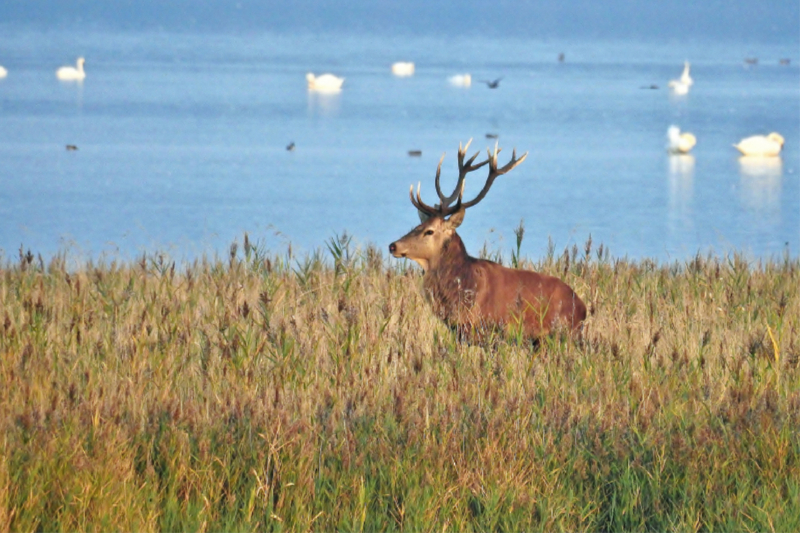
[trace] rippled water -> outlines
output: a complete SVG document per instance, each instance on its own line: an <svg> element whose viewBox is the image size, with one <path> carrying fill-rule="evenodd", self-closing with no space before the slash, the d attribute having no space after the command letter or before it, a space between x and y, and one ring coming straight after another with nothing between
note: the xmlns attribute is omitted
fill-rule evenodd
<svg viewBox="0 0 800 533"><path fill-rule="evenodd" d="M497 181L484 201L469 211L460 233L473 254L488 241L489 248L511 250L514 228L525 219L524 255L543 255L551 238L558 249L591 239L610 248L612 255L682 260L699 252L738 250L757 258L800 250L800 57L787 66L778 62L797 50L774 44L759 47L703 42L681 45L641 42L402 38L331 34L319 38L307 35L65 32L16 31L0 40L0 61L10 72L0 83L0 249L10 258L21 245L47 256L66 246L92 257L108 253L130 258L145 250L164 250L180 259L221 252L244 232L273 250L319 248L334 234L348 232L358 242L385 246L418 222L408 198L408 184L422 182L423 197L433 201L433 175L443 151L445 184L454 185L457 143L473 138L473 148L482 150L495 143L484 135L497 133L501 147L530 152L527 162ZM781 158L766 161L742 160L731 145L747 135L780 131L787 141ZM670 123L696 134L698 143L690 156L669 156L664 148ZM337 73L347 79L340 94L309 94L305 80L306 71ZM54 70L84 54L88 76L83 83L58 83ZM666 82L679 76L684 60L691 60L694 85L686 97L670 96ZM409 78L392 77L389 66L400 59L416 62L416 74ZM469 72L476 82L469 89L449 86L447 76ZM484 175L471 177L465 196L475 195ZM504 78L495 90L476 80ZM743 63L756 52L758 66ZM408 150L421 150L422 157L409 157Z"/></svg>

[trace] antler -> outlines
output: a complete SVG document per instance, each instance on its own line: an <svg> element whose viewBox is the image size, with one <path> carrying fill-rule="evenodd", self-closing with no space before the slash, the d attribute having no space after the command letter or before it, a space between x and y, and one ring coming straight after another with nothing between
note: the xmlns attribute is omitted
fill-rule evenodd
<svg viewBox="0 0 800 533"><path fill-rule="evenodd" d="M441 166L444 159L444 154L440 160L435 177L436 191L441 203L432 207L422 201L420 193L420 186L418 182L416 200L413 193L413 184L410 189L410 196L412 204L421 212L429 217L436 216L446 217L458 211L462 206L466 208L474 206L484 198L496 178L508 172L524 161L529 152L526 152L518 159L514 148L512 159L502 168L497 168L497 156L502 150L496 144L493 152L487 149L488 159L479 163L473 164L480 152L477 152L465 162L466 152L473 139L469 139L465 146L459 145L458 157L459 175L454 191L451 195L445 196L441 190L440 183ZM480 193L471 201L464 203L462 201L466 175L470 172L477 170L489 163L489 174L486 182ZM453 200L457 200L455 205L451 206Z"/></svg>
<svg viewBox="0 0 800 533"><path fill-rule="evenodd" d="M473 206L480 202L485 196L496 178L501 175L506 174L525 160L528 154L527 150L520 158L516 158L516 152L515 147L512 151L512 158L506 165L498 169L497 164L497 157L501 150L496 143L495 148L493 153L487 149L489 168L489 174L486 182L480 193L472 200L463 204L463 208L468 208Z"/></svg>

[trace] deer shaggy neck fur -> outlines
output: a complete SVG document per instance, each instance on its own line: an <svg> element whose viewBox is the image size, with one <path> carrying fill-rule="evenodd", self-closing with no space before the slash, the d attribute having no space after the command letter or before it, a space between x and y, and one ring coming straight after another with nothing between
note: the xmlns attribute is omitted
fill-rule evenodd
<svg viewBox="0 0 800 533"><path fill-rule="evenodd" d="M423 286L425 297L431 305L436 316L450 325L462 323L469 318L469 312L474 306L477 287L473 264L476 260L468 255L463 243L458 234L454 233L443 245L441 258L434 264L430 264L430 269L425 273Z"/></svg>

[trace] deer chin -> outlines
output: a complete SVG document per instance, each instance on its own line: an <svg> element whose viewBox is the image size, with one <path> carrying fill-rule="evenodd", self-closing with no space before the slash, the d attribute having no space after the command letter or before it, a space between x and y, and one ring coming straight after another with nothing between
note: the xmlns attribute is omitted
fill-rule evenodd
<svg viewBox="0 0 800 533"><path fill-rule="evenodd" d="M429 260L421 258L417 258L408 256L406 252L402 252L397 248L391 250L390 248L390 253L396 258L410 259L418 264L424 271L428 270L430 265Z"/></svg>
<svg viewBox="0 0 800 533"><path fill-rule="evenodd" d="M415 261L426 273L429 269L429 261L425 259L417 258L409 258Z"/></svg>

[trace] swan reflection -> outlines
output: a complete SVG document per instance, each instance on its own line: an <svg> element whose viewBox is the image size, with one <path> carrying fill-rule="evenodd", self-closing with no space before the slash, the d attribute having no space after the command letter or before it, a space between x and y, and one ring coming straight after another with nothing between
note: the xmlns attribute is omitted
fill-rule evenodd
<svg viewBox="0 0 800 533"><path fill-rule="evenodd" d="M759 210L772 210L779 209L782 184L782 159L778 157L743 156L739 158L741 191L742 201L745 206Z"/></svg>
<svg viewBox="0 0 800 533"><path fill-rule="evenodd" d="M669 195L667 224L670 240L674 239L676 246L686 241L686 235L694 232L694 223L692 209L695 159L693 155L687 154L673 154L668 157L668 179Z"/></svg>
<svg viewBox="0 0 800 533"><path fill-rule="evenodd" d="M670 206L671 210L687 205L691 201L693 194L693 182L695 162L694 156L689 154L674 154L669 156L669 190Z"/></svg>
<svg viewBox="0 0 800 533"><path fill-rule="evenodd" d="M323 91L316 90L312 91L308 91L308 112L310 116L330 117L334 117L338 115L340 108L340 91Z"/></svg>

